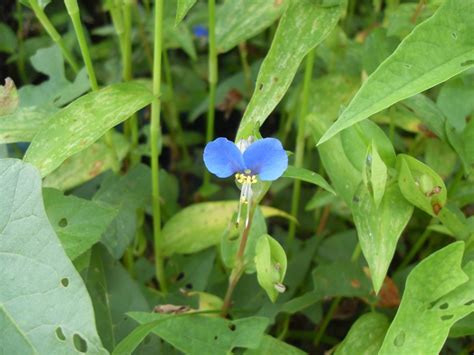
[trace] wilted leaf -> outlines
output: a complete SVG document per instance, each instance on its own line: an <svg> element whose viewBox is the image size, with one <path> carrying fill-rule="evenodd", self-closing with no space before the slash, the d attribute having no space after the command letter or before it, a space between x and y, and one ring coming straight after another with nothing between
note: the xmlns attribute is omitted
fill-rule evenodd
<svg viewBox="0 0 474 355"><path fill-rule="evenodd" d="M17 108L19 100L16 88L14 83L11 78L5 78L5 85L1 86L0 84L0 120L2 117L11 113Z"/></svg>

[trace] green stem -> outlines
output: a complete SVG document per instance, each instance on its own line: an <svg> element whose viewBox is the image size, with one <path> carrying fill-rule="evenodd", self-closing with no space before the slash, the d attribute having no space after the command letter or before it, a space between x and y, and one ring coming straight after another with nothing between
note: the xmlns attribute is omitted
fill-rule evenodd
<svg viewBox="0 0 474 355"><path fill-rule="evenodd" d="M169 61L168 51L164 50L163 53L163 63L166 83L169 91L169 107L171 122L171 130L176 136L178 144L181 148L183 156L185 161L189 161L189 155L184 137L183 132L176 105L175 97L174 92L174 86L173 82L171 69Z"/></svg>
<svg viewBox="0 0 474 355"><path fill-rule="evenodd" d="M151 137L151 158L152 180L152 193L153 221L155 256L155 260L156 276L160 284L161 289L165 294L167 291L167 285L164 267L164 263L161 251L162 236L161 233L161 214L160 197L159 174L159 159L158 142L160 135L161 87L161 70L163 26L163 0L156 0L154 12L154 49L153 72L153 92L154 98L151 108L151 124L150 129Z"/></svg>
<svg viewBox="0 0 474 355"><path fill-rule="evenodd" d="M215 33L215 0L208 0L209 32L209 79L209 103L207 117L206 142L210 142L213 138L214 132L215 110L216 90L216 86L218 78L218 72L217 70L218 66ZM205 169L204 178L204 186L208 185L210 182L210 173Z"/></svg>
<svg viewBox="0 0 474 355"><path fill-rule="evenodd" d="M409 265L410 263L421 249L423 245L429 237L430 236L432 231L431 230L427 228L422 234L416 241L415 243L408 253L402 261L399 266L399 270Z"/></svg>
<svg viewBox="0 0 474 355"><path fill-rule="evenodd" d="M17 20L18 29L17 30L18 52L17 68L21 79L24 84L26 84L28 80L26 73L25 64L24 42L23 35L23 13L21 5L20 0L17 0L16 4Z"/></svg>
<svg viewBox="0 0 474 355"><path fill-rule="evenodd" d="M39 5L38 0L30 0L29 3L33 11L43 27L51 38L60 48L64 57L71 67L76 74L78 73L79 69L78 65L74 58L72 54L65 45L61 36L54 27L45 13L42 7Z"/></svg>
<svg viewBox="0 0 474 355"><path fill-rule="evenodd" d="M319 328L314 341L314 345L316 348L319 344L331 320L339 305L342 300L342 297L336 297L332 302L328 311L323 320L320 327Z"/></svg>
<svg viewBox="0 0 474 355"><path fill-rule="evenodd" d="M252 79L251 70L248 61L248 54L247 47L245 42L243 42L239 44L239 52L242 65L246 84L249 96L250 95L251 95L253 85L252 84Z"/></svg>
<svg viewBox="0 0 474 355"><path fill-rule="evenodd" d="M93 91L99 90L99 86L96 77L88 45L84 31L81 21L79 9L78 5L77 0L65 0L65 4L69 15L72 21L73 25L80 48L81 52L87 71L90 84ZM110 130L106 132L105 137L106 144L108 145L111 150L114 157L113 162L114 171L119 171L119 164L116 152L113 141L112 131Z"/></svg>
<svg viewBox="0 0 474 355"><path fill-rule="evenodd" d="M305 72L304 77L301 109L298 123L296 143L295 158L294 166L298 168L302 167L305 147L305 139L306 117L308 109L308 105L310 86L312 78L315 56L315 50L311 50L306 59ZM296 218L298 214L301 190L301 180L294 180L291 209L291 215ZM295 237L296 228L296 224L294 221L290 221L289 231L287 240L289 243L293 241Z"/></svg>
<svg viewBox="0 0 474 355"><path fill-rule="evenodd" d="M222 317L226 317L231 306L232 300L232 296L236 286L242 275L244 271L245 267L244 259L245 251L253 219L254 211L253 207L250 212L249 219L249 223L245 227L242 233L242 237L240 243L239 249L236 254L234 267L229 278L228 288L226 292L222 309L221 314ZM250 206L246 207L250 209Z"/></svg>

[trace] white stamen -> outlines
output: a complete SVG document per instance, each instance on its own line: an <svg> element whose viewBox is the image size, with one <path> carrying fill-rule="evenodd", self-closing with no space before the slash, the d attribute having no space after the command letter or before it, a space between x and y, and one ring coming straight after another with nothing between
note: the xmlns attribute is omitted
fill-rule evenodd
<svg viewBox="0 0 474 355"><path fill-rule="evenodd" d="M255 140L253 136L249 136L247 139L243 139L239 140L236 144L242 154Z"/></svg>

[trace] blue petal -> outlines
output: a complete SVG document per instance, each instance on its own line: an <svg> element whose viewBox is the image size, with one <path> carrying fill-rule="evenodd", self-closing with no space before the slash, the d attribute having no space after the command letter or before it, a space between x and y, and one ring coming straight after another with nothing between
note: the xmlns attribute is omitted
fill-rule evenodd
<svg viewBox="0 0 474 355"><path fill-rule="evenodd" d="M277 139L271 138L264 138L253 143L245 150L243 155L246 168L251 170L252 174L258 174L261 180L266 181L272 181L278 179L288 167L288 158L286 153L282 146L281 142Z"/></svg>
<svg viewBox="0 0 474 355"><path fill-rule="evenodd" d="M197 25L193 27L193 33L195 36L200 38L201 37L207 38L208 36L208 29L205 27L201 25Z"/></svg>
<svg viewBox="0 0 474 355"><path fill-rule="evenodd" d="M221 178L226 178L237 172L244 171L244 163L242 154L235 144L227 139L222 137L214 140L206 145L203 156L205 165L210 172Z"/></svg>

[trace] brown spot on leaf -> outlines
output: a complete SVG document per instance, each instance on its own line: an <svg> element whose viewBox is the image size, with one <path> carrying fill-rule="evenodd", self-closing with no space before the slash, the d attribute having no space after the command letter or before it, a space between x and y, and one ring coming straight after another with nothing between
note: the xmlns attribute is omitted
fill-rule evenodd
<svg viewBox="0 0 474 355"><path fill-rule="evenodd" d="M357 289L361 287L361 284L359 280L358 279L354 279L350 281L351 285L353 288L357 288Z"/></svg>
<svg viewBox="0 0 474 355"><path fill-rule="evenodd" d="M391 308L398 307L400 303L400 296L398 288L391 278L387 276L384 280L382 287L379 294L379 300L377 306L384 308Z"/></svg>
<svg viewBox="0 0 474 355"><path fill-rule="evenodd" d="M442 208L442 205L438 202L436 202L432 204L432 208L435 215L438 215Z"/></svg>
<svg viewBox="0 0 474 355"><path fill-rule="evenodd" d="M89 176L94 177L100 174L102 168L104 164L104 162L100 160L96 160L94 163L92 168L89 172Z"/></svg>

